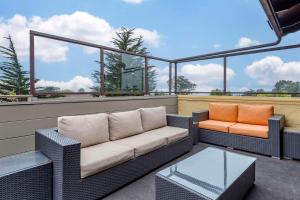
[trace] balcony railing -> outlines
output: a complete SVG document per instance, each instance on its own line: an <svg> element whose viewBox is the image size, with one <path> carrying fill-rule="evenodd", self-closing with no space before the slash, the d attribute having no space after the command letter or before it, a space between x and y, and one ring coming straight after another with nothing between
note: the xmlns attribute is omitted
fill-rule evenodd
<svg viewBox="0 0 300 200"><path fill-rule="evenodd" d="M280 38L275 42L263 45L254 46L254 47L245 48L229 50L189 57L177 59L167 59L148 55L144 55L100 45L82 41L34 31L30 31L30 88L32 96L43 95L53 95L53 93L45 92L37 92L35 86L35 57L34 38L39 37L75 44L91 47L99 49L99 73L100 80L98 92L78 92L74 93L70 92L55 92L56 95L81 94L88 94L92 95L97 93L101 96L128 95L136 96L135 95L180 94L199 94L222 95L249 96L253 96L262 94L274 96L279 95L296 96L300 96L300 91L291 93L291 92L282 93L276 92L245 92L227 91L227 63L229 58L245 55L259 54L259 53L279 51L300 48L300 44L283 46L269 47L268 46L279 44ZM106 91L105 60L104 62L105 52L111 52L135 56L144 59L143 79L142 91L137 92L115 91ZM219 58L223 59L223 88L221 92L203 91L192 91L188 92L182 91L178 91L178 64L199 61L204 61ZM168 91L158 91L160 92L149 91L149 60L161 61L169 63L169 70Z"/></svg>

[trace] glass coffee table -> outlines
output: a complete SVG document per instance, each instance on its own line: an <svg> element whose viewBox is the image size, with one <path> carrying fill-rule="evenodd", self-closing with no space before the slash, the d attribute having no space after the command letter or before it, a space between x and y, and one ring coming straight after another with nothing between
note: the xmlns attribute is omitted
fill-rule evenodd
<svg viewBox="0 0 300 200"><path fill-rule="evenodd" d="M255 164L256 158L251 157L215 148L209 147L194 155L171 166L157 173L155 177L156 195L156 200L190 200L209 199L213 200L234 199L234 200L243 199L245 195L253 185L255 180Z"/></svg>

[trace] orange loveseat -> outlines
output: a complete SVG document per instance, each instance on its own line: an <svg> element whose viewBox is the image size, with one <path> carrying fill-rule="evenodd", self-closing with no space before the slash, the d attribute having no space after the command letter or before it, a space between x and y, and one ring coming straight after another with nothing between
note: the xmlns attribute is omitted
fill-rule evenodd
<svg viewBox="0 0 300 200"><path fill-rule="evenodd" d="M274 107L271 105L260 105L240 104L218 103L210 103L208 111L196 112L193 113L193 119L199 127L196 127L198 136L200 142L206 142L245 150L274 156L275 157L281 157L281 145L280 134L283 128L284 119L284 115L274 115Z"/></svg>

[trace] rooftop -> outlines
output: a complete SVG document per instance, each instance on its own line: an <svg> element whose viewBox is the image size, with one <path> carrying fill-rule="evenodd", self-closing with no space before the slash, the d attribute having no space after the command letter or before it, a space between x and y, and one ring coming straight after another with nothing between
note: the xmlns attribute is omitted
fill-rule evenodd
<svg viewBox="0 0 300 200"><path fill-rule="evenodd" d="M297 199L300 194L300 90L299 31L300 2L293 0L234 1L230 7L227 1L160 2L153 0L123 0L99 3L74 1L74 6L59 1L47 2L39 9L40 3L29 1L20 4L12 0L11 4L3 3L3 15L0 20L0 199L102 199L109 200L144 199L232 199ZM216 151L217 158L206 152L210 147ZM147 15L155 9L157 13L152 19ZM18 11L6 11L13 7ZM83 7L85 10L69 10ZM211 15L213 9L219 15ZM178 12L187 14L178 17ZM33 15L33 8L38 12Z"/></svg>

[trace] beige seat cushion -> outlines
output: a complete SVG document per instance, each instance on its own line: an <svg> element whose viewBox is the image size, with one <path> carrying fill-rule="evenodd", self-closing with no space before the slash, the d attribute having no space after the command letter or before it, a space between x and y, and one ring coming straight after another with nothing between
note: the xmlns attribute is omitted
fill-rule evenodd
<svg viewBox="0 0 300 200"><path fill-rule="evenodd" d="M140 112L137 110L133 110L135 111L131 111L123 112L113 113L109 115L109 122L110 136L110 140L116 140L124 138L138 134L143 132L142 124L141 119Z"/></svg>
<svg viewBox="0 0 300 200"><path fill-rule="evenodd" d="M98 144L109 141L108 119L108 115L105 113L102 113L98 114L83 115L73 116L67 116L59 117L58 120L58 131L63 134L67 136L77 140L82 143L81 144L81 148L86 147L93 145Z"/></svg>
<svg viewBox="0 0 300 200"><path fill-rule="evenodd" d="M142 123L144 131L148 131L150 130L159 128L167 125L166 112L166 108L162 106L161 107L149 108L142 108L140 109L142 121Z"/></svg>
<svg viewBox="0 0 300 200"><path fill-rule="evenodd" d="M167 139L167 143L169 144L180 140L188 136L188 130L186 129L176 127L166 126L161 128L160 128L145 132L144 134L155 135L157 135Z"/></svg>
<svg viewBox="0 0 300 200"><path fill-rule="evenodd" d="M136 157L146 154L163 146L167 145L167 139L163 137L159 136L142 133L142 134L137 135L133 136L127 138L114 141L117 145L118 144L129 147L134 148L135 156Z"/></svg>
<svg viewBox="0 0 300 200"><path fill-rule="evenodd" d="M81 149L81 163L80 161L81 169L81 178L85 178L86 177L97 173L134 158L134 149L132 148L116 144L113 142L108 142L100 144L84 148Z"/></svg>

